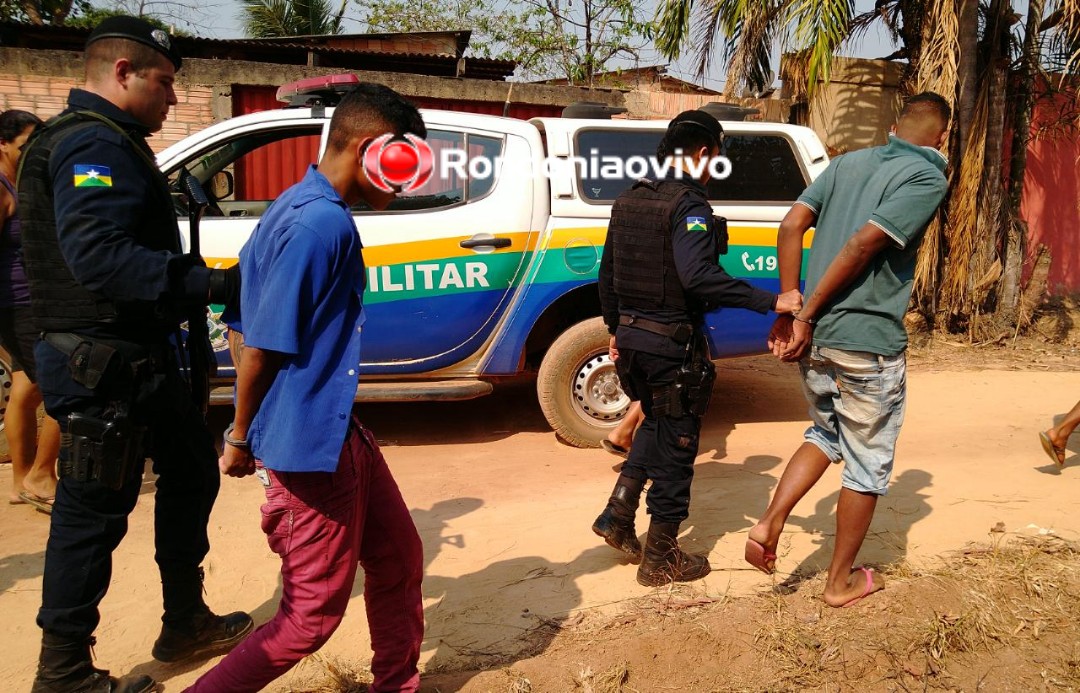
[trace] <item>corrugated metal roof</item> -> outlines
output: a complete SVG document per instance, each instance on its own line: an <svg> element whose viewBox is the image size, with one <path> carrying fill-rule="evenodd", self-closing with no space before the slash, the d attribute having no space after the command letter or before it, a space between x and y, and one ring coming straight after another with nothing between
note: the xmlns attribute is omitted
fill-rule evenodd
<svg viewBox="0 0 1080 693"><path fill-rule="evenodd" d="M314 42L304 42L298 37L268 41L252 39L223 39L176 36L172 40L185 58L248 60L267 63L307 65L313 61L316 66L364 70L381 70L440 76L456 76L479 79L504 80L513 74L515 63L508 61L468 57L461 59L451 53L401 53L330 47ZM63 26L42 26L0 21L0 45L36 49L82 50L90 30ZM459 71L459 60L464 60L463 71Z"/></svg>

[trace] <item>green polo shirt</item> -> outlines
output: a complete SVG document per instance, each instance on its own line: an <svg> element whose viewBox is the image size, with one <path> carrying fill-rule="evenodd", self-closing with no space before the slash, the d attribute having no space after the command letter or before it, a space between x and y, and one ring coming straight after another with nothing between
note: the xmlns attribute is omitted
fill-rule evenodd
<svg viewBox="0 0 1080 693"><path fill-rule="evenodd" d="M908 337L902 321L909 302L918 246L933 214L944 198L947 182L943 172L948 161L935 149L914 145L891 134L889 144L838 156L797 200L818 214L806 272L806 296L810 295L848 240L868 222L878 227L896 243L877 255L864 273L835 298L818 318L813 345L892 356L905 351Z"/></svg>

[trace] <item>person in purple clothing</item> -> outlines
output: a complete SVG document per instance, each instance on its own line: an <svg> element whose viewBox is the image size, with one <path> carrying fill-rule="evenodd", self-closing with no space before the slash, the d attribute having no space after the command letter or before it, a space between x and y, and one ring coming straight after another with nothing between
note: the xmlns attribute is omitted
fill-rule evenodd
<svg viewBox="0 0 1080 693"><path fill-rule="evenodd" d="M60 445L60 429L56 421L45 415L39 438L36 412L43 399L37 385L33 350L37 335L31 316L29 288L22 261L20 224L16 209L17 201L15 178L22 147L41 120L30 112L10 109L0 114L0 343L10 356L12 384L9 401L4 415L5 431L13 468L13 481L9 502L13 504L28 503L45 512L51 512L57 481L55 467Z"/></svg>

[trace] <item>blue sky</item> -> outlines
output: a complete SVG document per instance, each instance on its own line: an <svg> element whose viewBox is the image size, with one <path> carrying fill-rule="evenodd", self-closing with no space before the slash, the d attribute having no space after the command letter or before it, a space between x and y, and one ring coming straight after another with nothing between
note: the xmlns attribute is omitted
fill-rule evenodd
<svg viewBox="0 0 1080 693"><path fill-rule="evenodd" d="M218 38L234 38L242 36L239 0L211 0L198 3L196 10L190 10L188 15L197 29L193 32L203 36ZM695 59L693 55L687 54L670 64L668 74L719 90L723 87L724 66L717 60L703 80L694 75ZM859 57L882 57L894 51L893 42L881 26L877 24L862 41L845 49L844 54ZM348 33L361 33L367 28L359 19L359 6L352 1L347 12L344 30ZM657 51L647 47L642 53L638 64L644 66L668 62L663 59ZM139 2L149 12L161 11L153 0L127 0L127 2ZM859 13L873 8L874 0L856 0L856 8ZM161 7L176 8L172 0L159 0ZM630 67L629 63L624 62L617 66ZM337 6L337 0L331 0L332 5ZM655 4L657 0L650 0Z"/></svg>

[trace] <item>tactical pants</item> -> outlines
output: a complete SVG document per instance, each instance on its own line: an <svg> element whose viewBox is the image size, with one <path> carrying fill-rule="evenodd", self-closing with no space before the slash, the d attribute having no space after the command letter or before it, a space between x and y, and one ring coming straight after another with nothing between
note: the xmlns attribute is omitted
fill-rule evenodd
<svg viewBox="0 0 1080 693"><path fill-rule="evenodd" d="M655 416L653 409L653 390L673 384L684 359L664 356L628 349L620 349L620 378L628 379L630 388L640 401L645 419L635 434L629 456L622 470L622 474L632 478L652 481L646 500L648 510L655 522L679 523L687 518L694 463L698 452L701 418L690 414L678 416Z"/></svg>
<svg viewBox="0 0 1080 693"><path fill-rule="evenodd" d="M209 548L207 523L220 483L213 438L191 400L177 369L173 368L146 380L138 390L131 412L136 425L146 426L153 438L147 453L158 476L155 497L155 557L162 579L165 612L176 613L192 607L201 590L199 567ZM100 621L98 605L107 592L112 575L112 553L127 532L128 518L142 490L142 464L137 464L118 491L94 481L82 482L62 476L57 487L45 557L42 605L36 622L47 633L76 640L91 636ZM65 355L40 340L35 348L40 386L47 413L59 422L66 433L67 415L74 412L100 418L111 401L71 380Z"/></svg>

